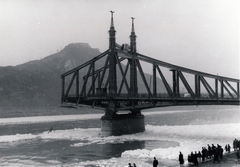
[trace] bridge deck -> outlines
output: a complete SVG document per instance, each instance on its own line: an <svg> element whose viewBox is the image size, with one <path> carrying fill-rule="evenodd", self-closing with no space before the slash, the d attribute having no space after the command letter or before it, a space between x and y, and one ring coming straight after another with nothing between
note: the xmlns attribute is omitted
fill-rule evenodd
<svg viewBox="0 0 240 167"><path fill-rule="evenodd" d="M93 107L101 107L105 108L108 107L109 101L116 101L116 109L119 110L129 110L134 108L135 109L144 109L156 107L170 106L177 105L239 105L239 99L233 98L208 98L204 97L200 98L182 97L175 98L167 97L136 97L126 97L120 96L113 98L105 96L80 97L82 98L71 96L73 97L66 97L64 101L68 103L83 104L91 105Z"/></svg>

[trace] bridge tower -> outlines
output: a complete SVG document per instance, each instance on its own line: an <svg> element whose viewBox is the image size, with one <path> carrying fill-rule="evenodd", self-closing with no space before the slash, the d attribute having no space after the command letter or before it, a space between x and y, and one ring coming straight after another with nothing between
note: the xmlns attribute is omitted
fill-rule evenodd
<svg viewBox="0 0 240 167"><path fill-rule="evenodd" d="M116 50L115 52L116 39L115 37L116 31L114 27L113 16L114 11L111 11L111 21L109 33L109 54L108 52L109 60L109 95L112 96L116 96L117 89L117 85L116 80L117 80L116 71L116 56L115 58Z"/></svg>
<svg viewBox="0 0 240 167"><path fill-rule="evenodd" d="M109 96L110 96L112 100L109 101L109 106L106 110L105 116L109 116L112 117L112 115L116 114L116 101L113 99L116 97L117 89L117 83L116 66L116 53L117 55L116 48L116 36L115 38L116 31L114 27L113 15L114 11L111 11L111 20L109 34L109 50L108 54L109 62L109 74L108 78L109 82L109 88L108 86Z"/></svg>
<svg viewBox="0 0 240 167"><path fill-rule="evenodd" d="M105 115L101 119L101 136L108 136L115 135L130 134L137 133L145 131L144 115L141 114L140 110L135 108L131 109L131 113L127 114L117 114L117 110L116 110L118 102L117 88L117 84L116 61L117 57L116 44L116 36L115 38L116 31L114 27L113 16L114 11L111 11L111 21L109 33L109 54L108 52L109 60L109 74L108 78L109 82L109 94L110 98L108 106L105 111ZM130 95L133 99L138 94L137 82L137 72L136 61L134 57L136 57L136 37L134 29L134 18L132 18L132 29L130 37L130 54L132 54L132 58L129 58L128 61L130 65ZM134 101L131 102L134 103Z"/></svg>
<svg viewBox="0 0 240 167"><path fill-rule="evenodd" d="M137 36L135 34L134 23L134 19L136 18L131 17L132 19L132 28L130 38L130 52L132 55L132 59L128 59L128 61L130 65L130 95L134 97L135 96L138 94L137 77L137 70L135 56L136 58L136 38Z"/></svg>

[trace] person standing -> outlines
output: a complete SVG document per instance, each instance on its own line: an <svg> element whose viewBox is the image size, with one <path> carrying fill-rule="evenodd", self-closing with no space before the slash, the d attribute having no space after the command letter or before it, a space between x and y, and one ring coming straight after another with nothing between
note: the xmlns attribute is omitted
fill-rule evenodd
<svg viewBox="0 0 240 167"><path fill-rule="evenodd" d="M240 157L240 148L236 153L237 159L238 161L235 163L239 163Z"/></svg>
<svg viewBox="0 0 240 167"><path fill-rule="evenodd" d="M204 162L205 161L206 153L207 152L205 148L203 146L202 148L202 162Z"/></svg>
<svg viewBox="0 0 240 167"><path fill-rule="evenodd" d="M197 166L198 166L199 162L198 164L198 155L196 151L195 150L194 159L194 165Z"/></svg>
<svg viewBox="0 0 240 167"><path fill-rule="evenodd" d="M210 145L208 143L208 158L211 158L212 156L212 150Z"/></svg>
<svg viewBox="0 0 240 167"><path fill-rule="evenodd" d="M228 151L230 154L231 148L231 147L228 143Z"/></svg>
<svg viewBox="0 0 240 167"><path fill-rule="evenodd" d="M233 142L233 148L235 152L236 150L237 139L235 138Z"/></svg>
<svg viewBox="0 0 240 167"><path fill-rule="evenodd" d="M184 165L184 160L183 155L180 151L179 158L180 167L183 163Z"/></svg>
<svg viewBox="0 0 240 167"><path fill-rule="evenodd" d="M228 152L228 148L227 143L225 147L225 152Z"/></svg>
<svg viewBox="0 0 240 167"><path fill-rule="evenodd" d="M214 164L217 160L218 162L219 163L220 163L219 158L219 156L218 149L215 149L214 152Z"/></svg>
<svg viewBox="0 0 240 167"><path fill-rule="evenodd" d="M199 163L201 161L202 155L200 151L199 151L197 155Z"/></svg>
<svg viewBox="0 0 240 167"><path fill-rule="evenodd" d="M222 147L219 145L219 156L221 161L223 158L223 151L224 151Z"/></svg>
<svg viewBox="0 0 240 167"><path fill-rule="evenodd" d="M130 164L129 162L128 167L132 167L131 162Z"/></svg>
<svg viewBox="0 0 240 167"><path fill-rule="evenodd" d="M153 167L157 167L158 165L158 161L155 156L153 162Z"/></svg>

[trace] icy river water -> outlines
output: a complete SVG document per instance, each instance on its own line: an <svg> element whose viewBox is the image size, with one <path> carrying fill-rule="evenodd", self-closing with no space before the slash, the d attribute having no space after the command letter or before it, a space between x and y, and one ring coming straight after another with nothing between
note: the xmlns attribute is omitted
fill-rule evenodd
<svg viewBox="0 0 240 167"><path fill-rule="evenodd" d="M139 167L148 167L152 166L153 157L157 158L159 162L159 166L164 166L169 167L178 166L178 157L180 150L183 154L187 165L187 155L194 151L199 151L208 144L219 144L224 147L227 143L231 145L235 138L240 139L240 106L177 106L170 107L158 108L141 111L145 116L146 131L142 133L118 136L100 137L101 128L101 123L100 119L103 113L95 113L90 111L89 114L85 114L63 115L33 116L4 118L0 116L0 166L82 166L123 167L134 163ZM51 127L55 130L49 134L47 130Z"/></svg>

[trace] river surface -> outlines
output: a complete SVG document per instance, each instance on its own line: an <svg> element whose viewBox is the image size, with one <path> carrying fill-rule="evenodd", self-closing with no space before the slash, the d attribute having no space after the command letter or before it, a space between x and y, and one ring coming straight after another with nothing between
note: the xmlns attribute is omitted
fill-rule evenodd
<svg viewBox="0 0 240 167"><path fill-rule="evenodd" d="M199 151L208 144L221 144L224 148L226 144L232 145L232 141L236 138L240 139L240 106L173 106L141 111L145 116L146 131L142 133L118 136L100 137L101 128L100 130L101 123L100 118L102 113L96 113L89 111L88 114L75 113L70 115L58 115L15 117L7 118L6 113L5 116L0 118L0 166L96 166L117 166L121 167L125 166L129 163L134 163L138 166L152 166L153 157L157 158L160 166L178 166L178 160L179 150L183 153L186 162L187 156L192 151ZM49 127L53 127L54 131L49 133L48 132Z"/></svg>

